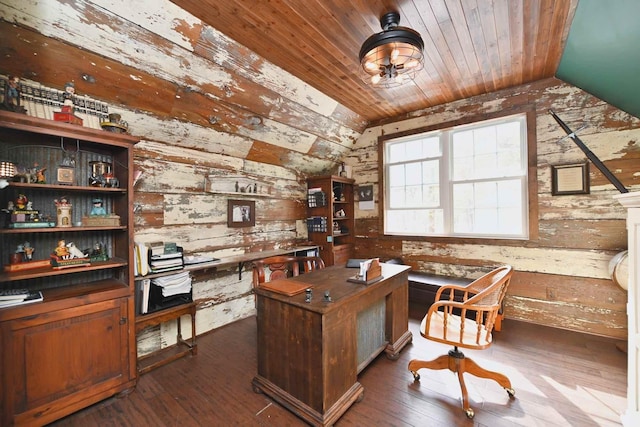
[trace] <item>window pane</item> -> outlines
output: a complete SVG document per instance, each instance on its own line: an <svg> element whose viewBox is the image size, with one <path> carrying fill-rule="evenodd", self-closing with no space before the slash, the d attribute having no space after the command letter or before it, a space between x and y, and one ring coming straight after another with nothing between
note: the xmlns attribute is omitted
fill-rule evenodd
<svg viewBox="0 0 640 427"><path fill-rule="evenodd" d="M409 163L405 165L405 175L406 185L414 185L422 183L422 167L421 163Z"/></svg>
<svg viewBox="0 0 640 427"><path fill-rule="evenodd" d="M389 211L385 219L385 232L392 234L403 234L407 235L426 234L443 234L443 217L442 210L436 209L428 209L426 210L401 210Z"/></svg>
<svg viewBox="0 0 640 427"><path fill-rule="evenodd" d="M438 184L440 179L439 174L440 173L439 166L439 160L433 160L431 161L426 161L422 162L422 166L423 174L422 183L429 184L434 183Z"/></svg>
<svg viewBox="0 0 640 427"><path fill-rule="evenodd" d="M414 185L412 186L406 186L406 200L405 207L423 207L422 192L422 185Z"/></svg>
<svg viewBox="0 0 640 427"><path fill-rule="evenodd" d="M392 188L389 195L389 208L402 208L406 206L405 190L403 186L398 188Z"/></svg>
<svg viewBox="0 0 640 427"><path fill-rule="evenodd" d="M393 143L388 146L388 163L394 163L405 160L405 143Z"/></svg>
<svg viewBox="0 0 640 427"><path fill-rule="evenodd" d="M440 192L439 185L424 185L423 188L423 207L440 207Z"/></svg>
<svg viewBox="0 0 640 427"><path fill-rule="evenodd" d="M389 174L388 181L391 188L405 186L405 165L394 165L389 167Z"/></svg>

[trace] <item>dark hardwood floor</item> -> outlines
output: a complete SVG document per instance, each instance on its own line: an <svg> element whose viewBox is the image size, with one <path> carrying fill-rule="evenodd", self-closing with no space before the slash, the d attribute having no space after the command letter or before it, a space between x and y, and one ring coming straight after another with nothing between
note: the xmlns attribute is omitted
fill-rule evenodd
<svg viewBox="0 0 640 427"><path fill-rule="evenodd" d="M468 420L461 409L459 384L451 371L420 371L422 381L415 383L406 365L412 358L431 359L449 351L447 346L422 339L418 331L421 310L413 308L409 326L413 333L413 343L406 347L397 361L388 360L382 354L358 377L365 390L365 399L353 405L337 423L337 427L356 426L484 426L488 427L527 426L620 426L620 415L626 408L626 355L616 348L617 341L509 320L503 322L503 330L494 334L494 344L485 351L464 351L483 367L507 374L516 390L516 399L510 400L506 392L495 382L466 376L471 404L476 414L473 421ZM256 372L256 317L250 317L198 337L198 355L181 359L141 376L136 389L125 397L111 398L56 422L51 426L218 426L304 426L303 422L266 396L253 392L251 381Z"/></svg>

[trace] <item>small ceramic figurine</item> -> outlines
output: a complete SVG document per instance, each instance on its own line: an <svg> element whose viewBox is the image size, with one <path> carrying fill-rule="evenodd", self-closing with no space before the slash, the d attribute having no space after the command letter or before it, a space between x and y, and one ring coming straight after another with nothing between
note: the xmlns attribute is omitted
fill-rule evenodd
<svg viewBox="0 0 640 427"><path fill-rule="evenodd" d="M107 214L106 210L103 206L103 202L101 198L96 198L92 200L93 206L92 210L90 212L90 216L103 216Z"/></svg>
<svg viewBox="0 0 640 427"><path fill-rule="evenodd" d="M44 184L46 183L46 179L44 173L46 170L46 168L38 168L38 164L35 164L35 182L39 184Z"/></svg>
<svg viewBox="0 0 640 427"><path fill-rule="evenodd" d="M69 251L66 245L66 244L65 240L59 240L57 246L54 251L55 255L61 259L67 259L69 256Z"/></svg>
<svg viewBox="0 0 640 427"><path fill-rule="evenodd" d="M66 245L69 255L69 257L73 259L74 258L86 258L87 256L79 249L77 247L74 242L70 242Z"/></svg>
<svg viewBox="0 0 640 427"><path fill-rule="evenodd" d="M25 210L26 207L28 203L28 198L23 194L18 194L18 195L15 201L15 206L17 210Z"/></svg>
<svg viewBox="0 0 640 427"><path fill-rule="evenodd" d="M33 254L35 250L35 248L31 246L30 242L26 241L22 246L23 246L23 250L25 261L31 261L33 257Z"/></svg>
<svg viewBox="0 0 640 427"><path fill-rule="evenodd" d="M54 204L57 206L69 206L71 205L67 197L65 196L63 196L59 199L54 199Z"/></svg>
<svg viewBox="0 0 640 427"><path fill-rule="evenodd" d="M74 104L73 102L73 98L75 94L75 86L73 82L69 82L65 84L63 96L64 99L63 104L66 106L70 106L72 109Z"/></svg>
<svg viewBox="0 0 640 427"><path fill-rule="evenodd" d="M20 105L19 77L15 76L9 76L5 83L4 96L3 102L1 105L2 109L19 113L26 114L26 109Z"/></svg>

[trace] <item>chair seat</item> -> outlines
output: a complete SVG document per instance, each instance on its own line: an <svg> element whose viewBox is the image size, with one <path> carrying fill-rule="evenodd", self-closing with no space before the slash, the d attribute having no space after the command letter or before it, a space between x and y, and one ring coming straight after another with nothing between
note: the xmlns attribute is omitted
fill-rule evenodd
<svg viewBox="0 0 640 427"><path fill-rule="evenodd" d="M420 330L421 335L426 338L435 341L467 348L483 348L491 344L492 340L492 334L487 332L484 324L478 324L465 318L465 328L461 329L462 324L461 317L450 313L447 317L447 329L445 337L444 318L443 311L431 312L431 320L429 323L429 329L427 332L427 321L428 315L424 317L421 323ZM478 325L480 329L480 334L478 334ZM462 337L460 333L462 329Z"/></svg>

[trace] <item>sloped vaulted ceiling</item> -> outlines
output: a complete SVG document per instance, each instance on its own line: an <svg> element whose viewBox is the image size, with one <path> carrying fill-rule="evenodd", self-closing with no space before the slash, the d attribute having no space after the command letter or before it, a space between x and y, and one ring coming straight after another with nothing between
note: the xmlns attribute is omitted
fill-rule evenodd
<svg viewBox="0 0 640 427"><path fill-rule="evenodd" d="M594 95L630 114L640 118L640 25L637 20L640 15L640 0L628 0L604 1L598 0L580 0L571 26L570 31L557 73L557 77Z"/></svg>

